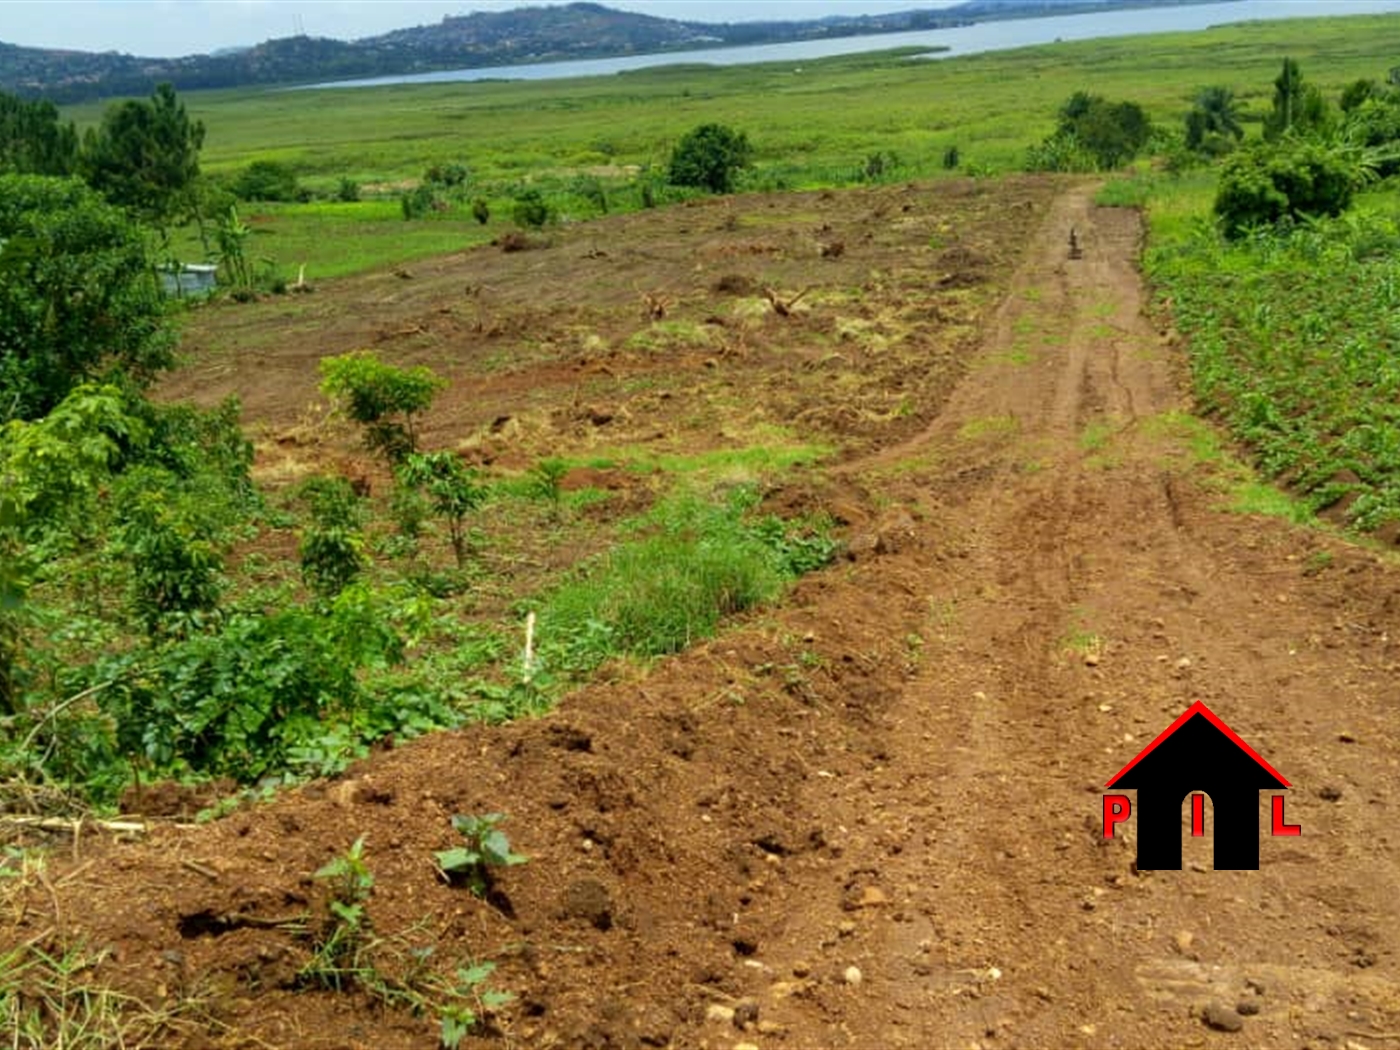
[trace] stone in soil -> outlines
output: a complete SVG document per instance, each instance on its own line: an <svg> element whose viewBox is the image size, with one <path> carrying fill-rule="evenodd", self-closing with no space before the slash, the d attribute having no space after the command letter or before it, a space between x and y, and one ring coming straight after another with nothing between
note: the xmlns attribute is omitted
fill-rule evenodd
<svg viewBox="0 0 1400 1050"><path fill-rule="evenodd" d="M1243 1028L1244 1020L1237 1011L1218 1003L1212 1003L1206 1007L1202 1014L1202 1019L1207 1026L1217 1031L1230 1032L1238 1032Z"/></svg>

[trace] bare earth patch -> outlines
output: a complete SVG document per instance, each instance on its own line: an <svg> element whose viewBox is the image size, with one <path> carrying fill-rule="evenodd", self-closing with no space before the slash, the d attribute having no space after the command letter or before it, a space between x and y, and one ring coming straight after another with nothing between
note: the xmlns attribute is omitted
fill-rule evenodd
<svg viewBox="0 0 1400 1050"><path fill-rule="evenodd" d="M847 526L849 557L707 645L576 693L539 721L431 736L204 827L157 823L135 843L89 835L8 896L2 941L114 949L86 979L114 984L154 1005L201 995L209 1019L165 1034L156 1045L403 1048L433 1045L436 1020L376 1006L359 993L298 989L307 942L285 926L323 899L311 874L362 834L377 883L366 907L376 933L434 947L430 965L447 973L459 958L496 960L495 985L518 996L462 1045L569 1047L1377 1046L1400 1027L1395 884L1395 567L1365 549L1273 521L1228 515L1169 414L1183 408L1176 350L1144 320L1134 213L1093 208L1085 186L1030 179L714 202L569 229L548 249L508 254L488 249L328 286L314 296L199 316L187 341L192 361L165 393L208 400L236 390L264 436L261 470L355 455L345 436L308 420L319 356L365 346L444 370L454 384L429 421L427 442L521 464L545 450L708 451L782 442L830 445L834 463L768 498L828 510ZM1293 782L1287 809L1303 836L1263 840L1259 872L1212 872L1208 840L1188 840L1184 871L1136 872L1132 840L1101 838L1101 784L1198 698ZM452 814L507 812L512 844L530 863L504 871L489 901L441 881L431 854L453 845ZM627 483L605 466L587 484ZM1084 257L1066 258L1071 225Z"/></svg>

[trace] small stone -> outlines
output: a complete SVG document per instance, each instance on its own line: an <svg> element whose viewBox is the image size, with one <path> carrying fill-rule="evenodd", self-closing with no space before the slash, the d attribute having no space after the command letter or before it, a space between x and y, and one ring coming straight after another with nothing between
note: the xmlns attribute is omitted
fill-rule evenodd
<svg viewBox="0 0 1400 1050"><path fill-rule="evenodd" d="M852 986L858 986L863 980L863 975L861 970L857 967L853 965L845 969L842 976L845 983Z"/></svg>
<svg viewBox="0 0 1400 1050"><path fill-rule="evenodd" d="M1174 666L1178 670L1182 671L1190 669L1192 666L1191 658L1183 656L1176 661Z"/></svg>
<svg viewBox="0 0 1400 1050"><path fill-rule="evenodd" d="M1086 666L1093 667L1097 666L1100 662L1100 656L1096 651L1091 651L1084 654L1083 661Z"/></svg>
<svg viewBox="0 0 1400 1050"><path fill-rule="evenodd" d="M1181 931L1174 937L1174 942L1178 952L1183 953L1189 951L1194 941L1194 936L1191 932L1185 931Z"/></svg>
<svg viewBox="0 0 1400 1050"><path fill-rule="evenodd" d="M1246 989L1253 991L1255 995L1262 996L1266 995L1267 987L1263 980L1255 977L1246 977L1244 982Z"/></svg>
<svg viewBox="0 0 1400 1050"><path fill-rule="evenodd" d="M707 1022L732 1025L735 1017L735 1009L718 1003L707 1006L706 1017Z"/></svg>
<svg viewBox="0 0 1400 1050"><path fill-rule="evenodd" d="M797 961L792 967L792 972L794 976L800 979L806 978L811 975L812 969L810 964L805 961Z"/></svg>
<svg viewBox="0 0 1400 1050"><path fill-rule="evenodd" d="M1356 735L1348 731L1343 731L1338 734L1339 742L1350 744L1351 743L1356 743L1357 739Z"/></svg>
<svg viewBox="0 0 1400 1050"><path fill-rule="evenodd" d="M1210 1003L1202 1013L1202 1019L1207 1026L1217 1031L1230 1032L1239 1032L1243 1027L1243 1019L1238 1012L1219 1003Z"/></svg>
<svg viewBox="0 0 1400 1050"><path fill-rule="evenodd" d="M764 1020L757 1023L756 1030L760 1035L781 1036L787 1031L787 1027L777 1022Z"/></svg>
<svg viewBox="0 0 1400 1050"><path fill-rule="evenodd" d="M733 1011L733 1023L735 1027L744 1030L757 1023L760 1011L759 1003L752 999L744 999L737 1003Z"/></svg>
<svg viewBox="0 0 1400 1050"><path fill-rule="evenodd" d="M1335 785L1326 785L1317 792L1319 798L1326 801L1336 802L1344 796L1341 788Z"/></svg>
<svg viewBox="0 0 1400 1050"><path fill-rule="evenodd" d="M839 936L844 937L848 937L854 934L857 928L856 922L847 920L840 923L837 928Z"/></svg>
<svg viewBox="0 0 1400 1050"><path fill-rule="evenodd" d="M879 889L870 885L864 889L860 897L859 906L863 908L872 907L878 907L888 903L888 899L884 893Z"/></svg>
<svg viewBox="0 0 1400 1050"><path fill-rule="evenodd" d="M1236 1012L1242 1016L1253 1016L1259 1014L1261 1009L1260 1005L1256 1001L1250 1000L1241 1000L1235 1007Z"/></svg>
<svg viewBox="0 0 1400 1050"><path fill-rule="evenodd" d="M744 1042L734 1044L733 1050L760 1050L760 1048L755 1044Z"/></svg>

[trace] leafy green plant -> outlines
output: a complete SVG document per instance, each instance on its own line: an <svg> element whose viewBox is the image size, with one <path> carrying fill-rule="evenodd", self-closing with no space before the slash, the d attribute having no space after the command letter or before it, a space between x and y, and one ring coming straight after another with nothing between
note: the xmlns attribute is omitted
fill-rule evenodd
<svg viewBox="0 0 1400 1050"><path fill-rule="evenodd" d="M56 406L70 390L86 382L112 382L140 388L173 363L174 336L166 321L167 308L154 275L153 259L141 229L78 180L0 174L0 241L4 248L5 272L0 284L0 420L38 418Z"/></svg>
<svg viewBox="0 0 1400 1050"><path fill-rule="evenodd" d="M738 172L749 165L753 150L745 133L717 123L707 123L694 128L682 137L671 154L669 165L669 181L675 185L701 188L714 193L730 193L733 189Z"/></svg>
<svg viewBox="0 0 1400 1050"><path fill-rule="evenodd" d="M289 166L281 162L269 160L256 160L240 172L231 185L232 192L241 200L259 202L291 202L300 199L301 189L295 171Z"/></svg>
<svg viewBox="0 0 1400 1050"><path fill-rule="evenodd" d="M563 498L562 482L569 472L569 463L560 457L547 457L538 461L530 470L530 480L533 493L550 504L554 512L557 513Z"/></svg>
<svg viewBox="0 0 1400 1050"><path fill-rule="evenodd" d="M512 214L515 223L522 228L541 228L551 219L552 210L538 189L526 189L516 195Z"/></svg>
<svg viewBox="0 0 1400 1050"><path fill-rule="evenodd" d="M313 957L302 969L300 978L337 991L342 990L346 983L367 970L362 958L368 942L369 922L365 909L375 880L363 856L364 836L360 836L346 851L316 871L312 878L328 883L327 918L318 937Z"/></svg>
<svg viewBox="0 0 1400 1050"><path fill-rule="evenodd" d="M485 896L492 886L495 869L519 865L527 862L528 858L512 852L508 838L498 826L506 820L505 814L492 813L478 816L454 815L451 819L452 826L464 839L464 845L434 853L440 870L449 881L461 881L478 897Z"/></svg>
<svg viewBox="0 0 1400 1050"><path fill-rule="evenodd" d="M322 389L352 421L363 425L365 446L382 455L391 463L396 463L416 450L415 418L430 406L436 394L446 383L424 365L405 369L384 363L370 351L360 351L321 359Z"/></svg>
<svg viewBox="0 0 1400 1050"><path fill-rule="evenodd" d="M489 222L491 214L489 203L484 198L478 197L472 201L471 212L473 217L479 225L485 225Z"/></svg>
<svg viewBox="0 0 1400 1050"><path fill-rule="evenodd" d="M347 176L342 176L337 184L336 199L341 202L352 203L360 200L361 188L358 182Z"/></svg>
<svg viewBox="0 0 1400 1050"><path fill-rule="evenodd" d="M345 478L319 477L302 484L302 491L310 506L312 521L303 532L298 551L304 580L312 590L324 599L334 598L363 571L367 564L362 533L363 513L358 496Z"/></svg>
<svg viewBox="0 0 1400 1050"><path fill-rule="evenodd" d="M467 547L467 516L483 502L487 494L485 487L477 483L475 473L464 465L460 457L448 450L429 453L414 453L405 458L398 473L404 484L419 489L425 493L434 511L447 525L452 549L459 569L465 566Z"/></svg>
<svg viewBox="0 0 1400 1050"><path fill-rule="evenodd" d="M1232 155L1222 167L1214 208L1228 236L1239 237L1251 229L1309 216L1338 215L1350 205L1357 180L1356 170L1337 151L1315 142L1291 140L1279 146L1259 145Z"/></svg>

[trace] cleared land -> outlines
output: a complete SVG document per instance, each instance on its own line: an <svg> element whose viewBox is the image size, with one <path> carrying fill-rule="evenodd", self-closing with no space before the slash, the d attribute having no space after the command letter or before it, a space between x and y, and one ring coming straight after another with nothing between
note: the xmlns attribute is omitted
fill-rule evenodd
<svg viewBox="0 0 1400 1050"><path fill-rule="evenodd" d="M427 738L204 828L159 825L134 845L85 837L73 855L8 894L14 937L116 948L82 980L111 982L155 1005L183 1002L188 1045L420 1046L435 1026L356 994L295 990L306 941L276 921L302 915L324 892L309 876L363 833L376 885L367 905L377 935L434 947L433 968L465 956L499 962L494 984L519 995L471 1045L716 1046L1144 1045L1212 1039L1196 1012L1209 1003L1258 1007L1232 1042L1244 1046L1363 1044L1400 1024L1390 807L1394 801L1393 564L1335 538L1222 511L1206 433L1183 414L1173 342L1144 321L1135 212L1094 209L1086 185L1028 180L795 198L748 198L617 220L601 260L588 233L512 258L485 251L439 262L420 278L364 278L315 301L362 340L367 314L393 332L405 359L465 362L507 336L444 328L476 268L529 267L535 294L495 304L502 326L518 311L543 333L577 324L580 301L612 343L640 330L625 246L656 245L633 264L669 284L686 316L716 315L717 345L582 352L561 334L552 354L456 379L462 396L432 420L435 440L490 431L493 411L526 421L515 440L578 450L601 441L587 405L608 405L628 442L724 448L724 427L775 426L840 449L829 472L777 488L768 499L825 506L848 524L850 557L714 642L575 694L543 719ZM1294 782L1288 809L1304 836L1263 841L1260 872L1211 872L1209 841L1191 842L1183 872L1136 873L1131 841L1103 842L1098 786L1194 699L1203 699ZM306 335L285 337L287 352L214 350L218 321L206 329L205 369L176 382L238 385L272 431L294 424L315 366ZM488 901L441 883L430 856L452 844L451 813L503 811L526 865L506 870ZM800 247L792 218L767 231L765 219L793 208L851 216L838 262ZM792 317L713 289L729 273L810 290ZM912 388L910 415L889 411L899 377ZM944 224L960 231L940 256L926 242ZM1065 258L1071 224L1086 246L1082 261Z"/></svg>

